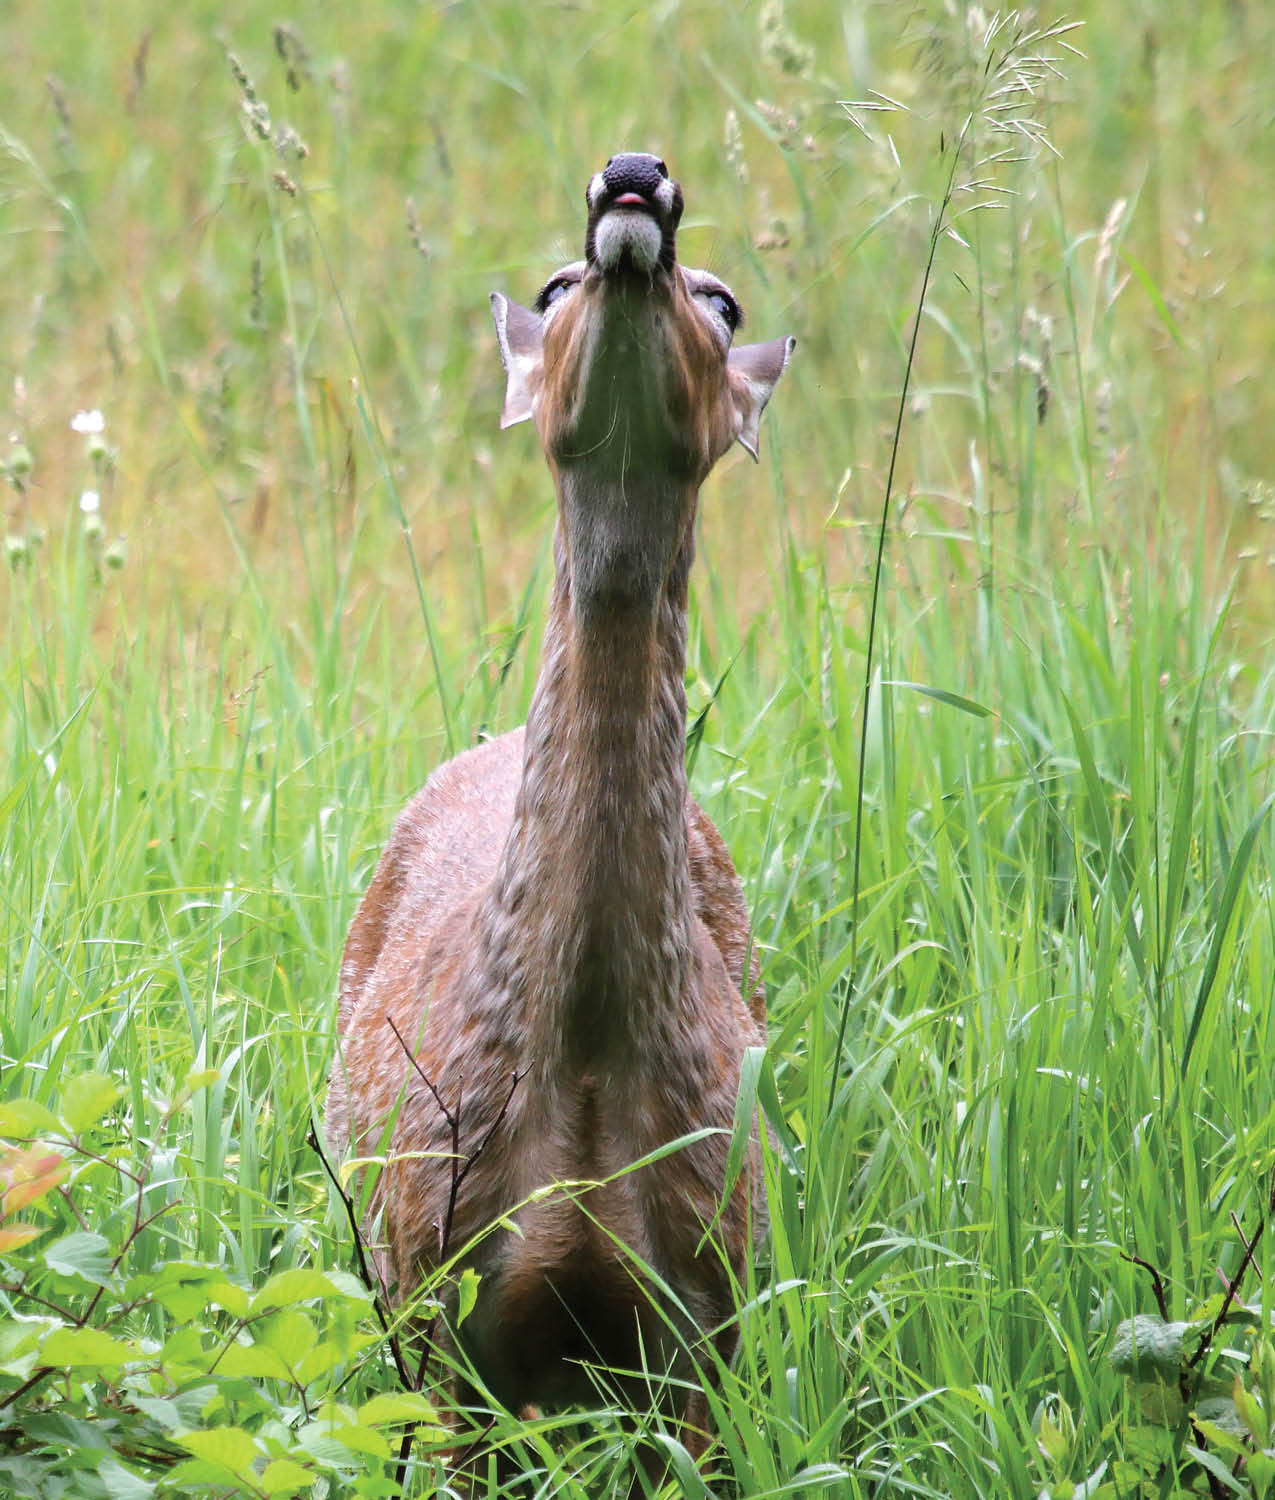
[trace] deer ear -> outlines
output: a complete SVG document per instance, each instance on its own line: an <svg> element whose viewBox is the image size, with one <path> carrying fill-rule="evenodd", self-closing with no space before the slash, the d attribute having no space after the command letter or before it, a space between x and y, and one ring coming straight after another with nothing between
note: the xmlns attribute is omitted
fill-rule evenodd
<svg viewBox="0 0 1275 1500"><path fill-rule="evenodd" d="M736 438L756 461L758 457L758 432L761 415L796 346L796 339L791 336L762 343L741 346L731 350L728 356L728 371L733 397L741 422Z"/></svg>
<svg viewBox="0 0 1275 1500"><path fill-rule="evenodd" d="M532 375L540 369L543 347L543 334L541 320L537 314L509 300L497 292L492 292L490 298L502 362L507 376L507 388L500 424L503 429L532 417Z"/></svg>

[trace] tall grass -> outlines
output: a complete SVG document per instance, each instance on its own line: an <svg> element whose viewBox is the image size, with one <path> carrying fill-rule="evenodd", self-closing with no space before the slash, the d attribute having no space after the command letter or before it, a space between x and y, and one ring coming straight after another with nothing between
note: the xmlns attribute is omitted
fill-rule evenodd
<svg viewBox="0 0 1275 1500"><path fill-rule="evenodd" d="M687 189L683 255L727 274L758 337L796 332L801 350L766 419L761 467L727 460L705 490L688 663L696 794L724 833L746 884L769 997L772 1041L754 1084L766 1120L771 1237L740 1299L741 1356L710 1394L720 1446L703 1480L668 1446L685 1492L1028 1495L1103 1471L1112 1494L1174 1484L1190 1433L1143 1471L1139 1416L1104 1351L1117 1323L1154 1305L1146 1261L1183 1319L1233 1274L1265 1203L1272 1163L1272 1010L1270 569L1272 213L1262 174L1271 19L1262 6L1093 13L1032 106L1060 160L1030 138L1005 162L978 111L990 18L935 5L899 37L893 11L794 4L718 8L366 7L354 18L300 5L277 37L247 6L187 6L159 19L132 2L66 25L19 4L0 129L8 486L0 729L0 1093L60 1107L68 1080L91 1068L120 1080L119 1128L169 1206L136 1242L139 1271L179 1256L218 1264L250 1286L288 1267L348 1268L351 1245L306 1135L322 1110L340 944L396 810L443 755L524 715L543 621L552 491L526 432L496 433L500 372L485 305L492 284L523 297L576 243L586 176L619 144L660 149ZM495 1428L558 1495L620 1491L628 1439L616 1424L504 1416ZM1263 1238L1243 1296L1265 1320L1273 1254ZM394 1385L383 1359L364 1356L345 1395ZM941 220L953 149L967 120L961 187ZM909 108L852 119L841 101L883 96ZM96 446L68 423L93 406L106 418ZM101 1184L100 1223L127 1211Z"/></svg>

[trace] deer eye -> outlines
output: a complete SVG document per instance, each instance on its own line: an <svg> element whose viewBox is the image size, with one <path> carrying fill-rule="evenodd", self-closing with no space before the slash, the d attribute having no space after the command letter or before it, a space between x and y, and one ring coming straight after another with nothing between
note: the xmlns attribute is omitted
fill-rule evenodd
<svg viewBox="0 0 1275 1500"><path fill-rule="evenodd" d="M742 322L742 312L739 305L732 296L722 290L712 289L699 292L698 296L718 320L723 324L729 339L734 336Z"/></svg>
<svg viewBox="0 0 1275 1500"><path fill-rule="evenodd" d="M579 283L573 278L559 276L551 279L540 292L534 304L536 311L543 314L560 300Z"/></svg>

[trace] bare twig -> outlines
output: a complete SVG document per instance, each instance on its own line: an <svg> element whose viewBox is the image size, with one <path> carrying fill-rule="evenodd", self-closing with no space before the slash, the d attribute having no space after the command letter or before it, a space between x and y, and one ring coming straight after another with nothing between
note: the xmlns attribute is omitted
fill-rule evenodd
<svg viewBox="0 0 1275 1500"><path fill-rule="evenodd" d="M1223 1302L1208 1333L1188 1363L1192 1368L1204 1358L1212 1347L1236 1298L1242 1281L1250 1265L1265 1229L1268 1217L1275 1212L1275 1174L1273 1174L1266 1208L1250 1241L1246 1241L1241 1232L1240 1237L1246 1248L1234 1276L1230 1279Z"/></svg>
<svg viewBox="0 0 1275 1500"><path fill-rule="evenodd" d="M1153 1264L1134 1253L1123 1252L1122 1258L1146 1270L1152 1276L1155 1297L1161 1318L1166 1322L1170 1320L1170 1315L1162 1278L1159 1271Z"/></svg>
<svg viewBox="0 0 1275 1500"><path fill-rule="evenodd" d="M514 1068L508 1091L492 1123L470 1153L462 1156L461 1143L465 1081L463 1076L458 1077L455 1109L449 1108L438 1089L410 1048L392 1017L387 1016L386 1021L413 1069L432 1097L441 1113L451 1139L451 1176L446 1210L442 1224L438 1226L439 1243L438 1258L441 1266L448 1258L460 1191L470 1171L486 1150L505 1120L518 1085L526 1075ZM420 1332L420 1355L414 1379L406 1373L397 1337L392 1338L393 1353L400 1377L406 1389L419 1390L423 1386L432 1348L436 1315L429 1318ZM401 1436L396 1472L396 1484L402 1489L417 1429L412 1425ZM354 1207L338 1184L338 1189L354 1224ZM355 1223L356 1246L359 1242L359 1230Z"/></svg>
<svg viewBox="0 0 1275 1500"><path fill-rule="evenodd" d="M392 1359L404 1389L415 1389L404 1358L399 1337L391 1328L384 1302L385 1289L379 1275L374 1279L365 1254L365 1238L352 1197L343 1186L327 1157L312 1124L307 1137L344 1207L352 1231L360 1278L372 1293L374 1310L386 1336Z"/></svg>

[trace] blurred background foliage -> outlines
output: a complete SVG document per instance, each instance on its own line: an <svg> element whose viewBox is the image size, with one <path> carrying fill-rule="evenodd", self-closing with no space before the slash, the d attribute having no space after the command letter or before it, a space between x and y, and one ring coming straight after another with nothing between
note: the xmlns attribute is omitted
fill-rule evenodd
<svg viewBox="0 0 1275 1500"><path fill-rule="evenodd" d="M500 375L486 301L493 286L529 301L548 269L579 251L583 183L612 150L628 146L666 154L688 194L682 256L724 274L744 302L756 337L795 332L802 348L768 435L784 477L777 519L767 471L720 473L706 496L706 534L745 614L773 592L773 563L788 540L827 547L828 566L850 579L861 562L860 522L876 516L895 396L941 169L939 141L960 129L988 16L975 7L808 3L294 5L285 17L252 4L82 4L58 10L11 0L4 17L6 90L0 158L0 415L37 460L25 498L9 495L9 529L55 528L83 482L70 414L102 407L119 453L109 520L166 577L209 606L237 587L231 529L281 570L312 566L353 526L371 528L358 571L409 600L405 555L383 535L396 526L354 401L354 380L384 431L425 574L462 635L482 634L486 607L510 610L541 542L551 494L527 432L499 435ZM1038 489L1047 530L1065 540L1076 512L1131 544L1167 496L1182 515L1205 515L1211 540L1255 547L1252 596L1270 595L1268 495L1275 399L1266 371L1275 341L1275 201L1268 190L1275 97L1265 61L1275 40L1275 13L1264 3L1144 3L1067 11L1083 23L1037 116L1055 149L994 173L1007 226L968 216L942 258L901 470L903 492L950 520L972 506L1021 522ZM289 128L307 152L254 150L231 50L273 134ZM907 107L856 129L842 106L875 90ZM971 476L965 448L971 430L990 438L984 475ZM473 589L473 539L498 538ZM992 418L980 407L988 384L1011 390ZM1078 396L1089 405L1087 425L1057 406Z"/></svg>

